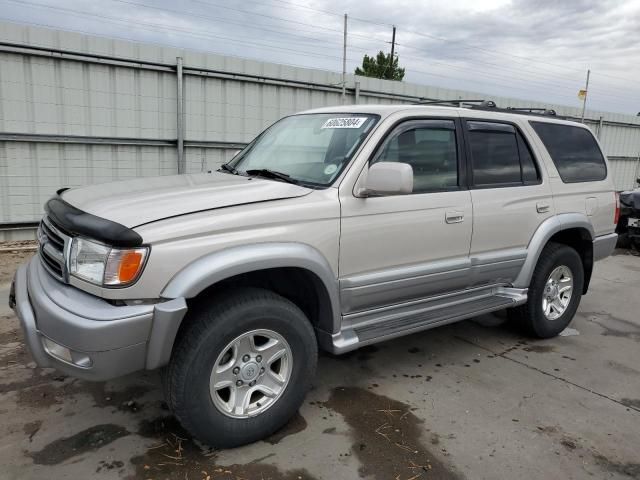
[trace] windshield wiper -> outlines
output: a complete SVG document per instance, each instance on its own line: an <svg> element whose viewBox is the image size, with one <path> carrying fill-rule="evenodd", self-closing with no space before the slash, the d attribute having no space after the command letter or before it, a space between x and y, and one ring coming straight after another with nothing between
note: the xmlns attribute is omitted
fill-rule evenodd
<svg viewBox="0 0 640 480"><path fill-rule="evenodd" d="M219 171L225 171L235 175L239 175L238 170L226 163L223 163L218 170Z"/></svg>
<svg viewBox="0 0 640 480"><path fill-rule="evenodd" d="M269 169L250 169L245 172L248 176L249 175L261 176L266 178L277 179L290 183L298 185L300 184L300 182L290 177L290 175L284 173Z"/></svg>

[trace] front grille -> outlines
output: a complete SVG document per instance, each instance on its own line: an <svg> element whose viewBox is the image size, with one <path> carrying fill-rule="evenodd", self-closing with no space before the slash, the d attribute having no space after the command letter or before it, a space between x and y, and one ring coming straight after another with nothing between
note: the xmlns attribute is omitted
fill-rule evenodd
<svg viewBox="0 0 640 480"><path fill-rule="evenodd" d="M49 218L44 217L40 224L38 234L39 250L41 261L46 270L59 280L65 281L66 275L66 251L71 237L66 235L58 228L53 224Z"/></svg>
<svg viewBox="0 0 640 480"><path fill-rule="evenodd" d="M48 270L55 276L62 281L64 275L63 264L60 263L52 256L43 249L41 251L41 258L43 263Z"/></svg>
<svg viewBox="0 0 640 480"><path fill-rule="evenodd" d="M53 228L46 224L51 220L42 220L41 225L43 232L47 237L50 242L55 244L57 248L62 252L64 248L64 238L62 238L61 234L56 233Z"/></svg>

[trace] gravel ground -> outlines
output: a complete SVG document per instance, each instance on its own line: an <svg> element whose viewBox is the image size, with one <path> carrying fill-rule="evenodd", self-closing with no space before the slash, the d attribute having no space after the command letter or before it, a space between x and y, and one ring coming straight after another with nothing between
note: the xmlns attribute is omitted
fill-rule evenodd
<svg viewBox="0 0 640 480"><path fill-rule="evenodd" d="M380 480L559 478L566 479L640 479L640 329L638 285L640 281L640 257L620 253L596 265L590 293L584 298L569 335L543 341L528 340L501 323L504 316L486 316L369 347L341 357L322 355L313 389L293 421L270 439L237 449L214 452L200 446L171 417L162 398L157 372L141 372L111 382L91 383L69 378L53 370L37 368L26 352L15 316L6 306L9 284L0 285L0 470L0 479L171 479L234 480L371 478ZM1 254L2 284L28 254Z"/></svg>

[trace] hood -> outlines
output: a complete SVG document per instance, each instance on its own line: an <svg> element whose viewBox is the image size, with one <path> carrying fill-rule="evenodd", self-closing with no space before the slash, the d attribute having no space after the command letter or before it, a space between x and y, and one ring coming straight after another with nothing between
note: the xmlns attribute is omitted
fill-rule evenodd
<svg viewBox="0 0 640 480"><path fill-rule="evenodd" d="M113 221L130 228L170 217L231 206L304 196L313 190L279 181L214 172L210 173L143 178L88 186L64 191L61 195L63 200L82 211Z"/></svg>

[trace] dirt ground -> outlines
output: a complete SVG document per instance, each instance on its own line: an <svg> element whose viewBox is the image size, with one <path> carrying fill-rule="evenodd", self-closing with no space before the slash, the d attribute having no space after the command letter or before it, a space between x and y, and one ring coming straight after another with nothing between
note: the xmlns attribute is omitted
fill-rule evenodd
<svg viewBox="0 0 640 480"><path fill-rule="evenodd" d="M590 293L584 298L569 335L538 342L523 337L502 323L503 316L486 316L362 349L341 357L322 355L313 389L292 423L270 438L245 447L224 451L211 451L195 443L171 416L162 398L157 372L143 372L105 383L88 383L62 375L53 370L36 368L26 351L15 315L6 307L11 271L31 253L0 254L0 479L200 479L204 480L333 479L360 478L410 480L449 479L640 479L640 294L640 257L621 253L596 265Z"/></svg>
<svg viewBox="0 0 640 480"><path fill-rule="evenodd" d="M0 285L2 285L11 282L16 269L19 265L26 262L35 252L31 251L10 251L0 253Z"/></svg>

